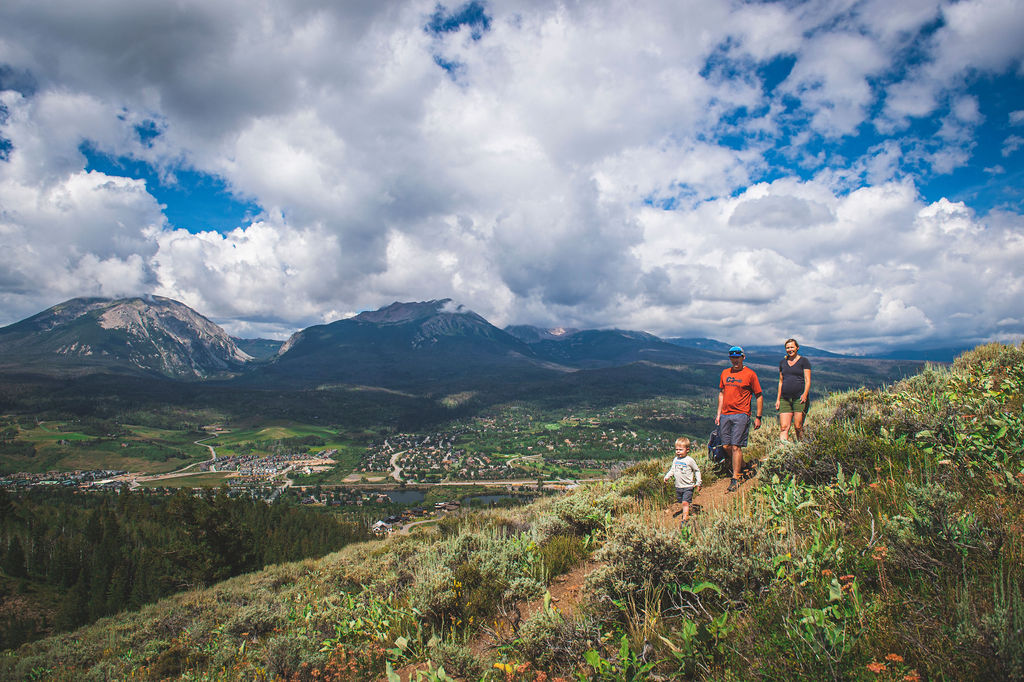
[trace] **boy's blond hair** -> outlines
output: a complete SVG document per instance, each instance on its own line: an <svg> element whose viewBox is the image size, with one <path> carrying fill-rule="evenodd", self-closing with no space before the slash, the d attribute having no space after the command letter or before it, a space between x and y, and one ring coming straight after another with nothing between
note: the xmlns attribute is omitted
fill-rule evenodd
<svg viewBox="0 0 1024 682"><path fill-rule="evenodd" d="M691 443L690 439L685 437L679 437L675 442L675 446L679 446L684 445L689 447Z"/></svg>

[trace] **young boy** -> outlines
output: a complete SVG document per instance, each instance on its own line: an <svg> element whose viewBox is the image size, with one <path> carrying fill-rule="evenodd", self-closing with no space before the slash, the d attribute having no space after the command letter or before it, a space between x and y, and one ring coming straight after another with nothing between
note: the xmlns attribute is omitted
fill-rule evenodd
<svg viewBox="0 0 1024 682"><path fill-rule="evenodd" d="M663 480L667 481L674 476L675 482L676 503L682 503L682 515L681 526L687 522L689 514L689 506L693 499L694 488L701 489L701 474L697 462L689 455L690 439L681 436L675 443L675 457Z"/></svg>

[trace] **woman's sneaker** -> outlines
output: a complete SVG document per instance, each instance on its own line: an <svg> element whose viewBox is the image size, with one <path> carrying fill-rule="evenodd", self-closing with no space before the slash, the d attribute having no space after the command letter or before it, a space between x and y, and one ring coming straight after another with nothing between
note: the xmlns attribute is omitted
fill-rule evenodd
<svg viewBox="0 0 1024 682"><path fill-rule="evenodd" d="M740 484L738 479L732 477L730 483L727 489L727 492L734 492L738 489Z"/></svg>

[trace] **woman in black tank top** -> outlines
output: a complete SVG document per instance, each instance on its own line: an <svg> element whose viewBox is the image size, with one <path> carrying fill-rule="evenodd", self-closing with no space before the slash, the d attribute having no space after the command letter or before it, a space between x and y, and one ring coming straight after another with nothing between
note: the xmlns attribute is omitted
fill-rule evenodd
<svg viewBox="0 0 1024 682"><path fill-rule="evenodd" d="M809 393L811 381L811 364L805 357L798 355L799 345L795 339L788 339L785 344L786 357L780 362L780 372L777 398L775 406L779 414L780 440L789 440L789 432L792 425L794 438L798 442L801 438L805 416L809 407Z"/></svg>

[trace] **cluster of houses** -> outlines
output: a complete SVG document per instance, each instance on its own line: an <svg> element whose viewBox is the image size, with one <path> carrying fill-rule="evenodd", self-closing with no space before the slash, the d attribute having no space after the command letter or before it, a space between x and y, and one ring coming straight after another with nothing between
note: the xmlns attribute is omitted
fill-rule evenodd
<svg viewBox="0 0 1024 682"><path fill-rule="evenodd" d="M383 443L370 445L361 460L358 471L363 472L379 472L391 470L391 460L395 453L404 452L403 461L439 461L443 459L457 459L464 455L466 451L453 447L459 432L452 431L424 435L414 434L396 434L384 440Z"/></svg>
<svg viewBox="0 0 1024 682"><path fill-rule="evenodd" d="M664 454L668 446L667 441L650 437L642 438L633 430L622 430L618 432L613 427L605 430L591 429L583 429L575 432L572 439L562 437L554 438L538 438L537 443L538 448L551 452L575 452L589 450L615 450L633 455L635 459L656 457Z"/></svg>
<svg viewBox="0 0 1024 682"><path fill-rule="evenodd" d="M286 472L296 470L306 474L323 471L335 464L334 456L338 451L333 449L317 453L301 453L266 455L235 455L215 458L199 465L200 470L212 472L236 472L241 476L261 478L271 478Z"/></svg>
<svg viewBox="0 0 1024 682"><path fill-rule="evenodd" d="M455 439L460 432L453 431L423 435L409 434L398 434L368 448L358 467L359 472L379 472L391 470L392 460L401 470L401 478L413 482L439 482L445 480L506 480L533 476L531 471L507 463L503 460L478 453L470 454L464 449L454 447Z"/></svg>
<svg viewBox="0 0 1024 682"><path fill-rule="evenodd" d="M56 486L68 488L91 489L117 489L127 484L121 479L129 472L122 470L86 470L80 471L33 473L20 472L6 475L0 482L0 488L15 489L25 488L38 486L43 487L51 487Z"/></svg>
<svg viewBox="0 0 1024 682"><path fill-rule="evenodd" d="M389 516L375 522L371 527L373 534L379 537L392 533L399 527L407 523L411 523L418 518L423 518L442 513L460 510L461 506L459 501L436 502L433 508L417 507L406 510L398 514Z"/></svg>
<svg viewBox="0 0 1024 682"><path fill-rule="evenodd" d="M299 504L331 506L361 506L373 504L389 504L393 501L386 493L350 488L337 487L323 488L312 486L297 487L289 488L291 494L297 496Z"/></svg>
<svg viewBox="0 0 1024 682"><path fill-rule="evenodd" d="M469 480L508 480L533 476L531 471L507 463L503 460L495 460L485 455L467 455L463 453L459 457L449 456L440 458L419 453L407 453L398 460L403 470L403 477L409 480L431 482L438 482L446 479Z"/></svg>

